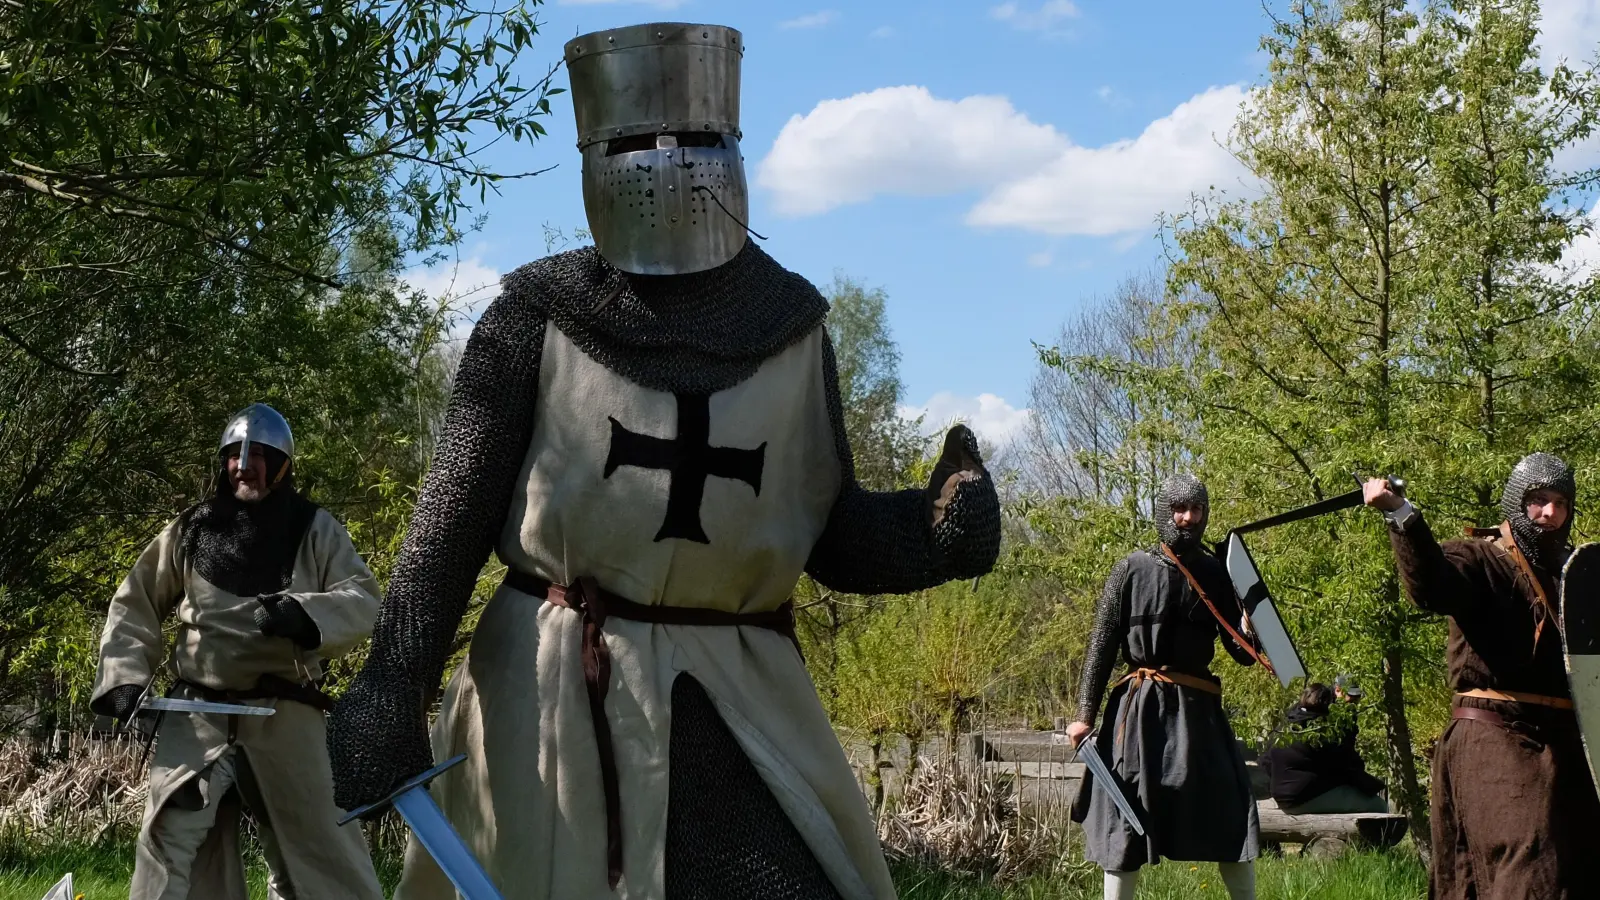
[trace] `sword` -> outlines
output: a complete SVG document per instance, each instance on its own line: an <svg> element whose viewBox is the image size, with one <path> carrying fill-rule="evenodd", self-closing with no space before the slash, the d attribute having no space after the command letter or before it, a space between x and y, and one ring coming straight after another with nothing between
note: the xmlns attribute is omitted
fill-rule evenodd
<svg viewBox="0 0 1600 900"><path fill-rule="evenodd" d="M160 712L208 713L238 715L269 716L275 714L275 708L249 705L157 697L144 699L137 710L141 713L148 710Z"/></svg>
<svg viewBox="0 0 1600 900"><path fill-rule="evenodd" d="M1091 775L1094 785L1106 793L1130 827L1141 837L1146 834L1146 829L1138 814L1121 790L1121 781L1115 777L1099 756L1094 739L1095 732L1084 738L1077 748L1076 758L1084 764Z"/></svg>
<svg viewBox="0 0 1600 900"><path fill-rule="evenodd" d="M433 799L426 784L445 771L465 760L467 754L460 754L408 780L384 798L347 814L337 823L341 826L392 805L400 814L418 841L428 852L446 875L464 900L504 900L502 895Z"/></svg>

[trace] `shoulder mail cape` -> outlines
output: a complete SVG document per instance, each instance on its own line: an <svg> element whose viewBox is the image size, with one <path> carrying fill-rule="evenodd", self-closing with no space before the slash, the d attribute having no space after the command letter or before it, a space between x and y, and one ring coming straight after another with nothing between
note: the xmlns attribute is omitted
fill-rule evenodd
<svg viewBox="0 0 1600 900"><path fill-rule="evenodd" d="M687 281L624 277L588 249L544 259L514 272L473 333L460 368L440 449L426 482L374 637L376 664L437 685L453 631L491 544L511 570L566 586L584 577L634 603L750 613L780 609L803 571L840 591L908 592L990 568L998 542L998 504L969 502L934 529L925 492L870 493L857 486L842 421L834 359L823 325L827 304L812 286L750 245L731 263ZM758 861L789 856L787 836L804 843L780 896L892 898L894 890L862 795L793 643L781 633L757 627L704 627L609 619L603 627L612 669L603 707L613 740L621 807L621 883L610 890L601 766L580 658L581 616L503 584L481 614L468 656L452 675L431 740L436 759L467 753L468 761L434 783L435 797L504 893L519 898L686 897L723 883L705 870L728 858L705 848L741 847ZM412 847L398 896L406 898L449 897L451 888L426 854ZM722 740L735 758L701 759L692 749Z"/></svg>
<svg viewBox="0 0 1600 900"><path fill-rule="evenodd" d="M338 521L325 510L316 509L281 574L246 573L201 565L188 553L183 519L173 521L145 550L112 599L101 642L100 661L92 695L95 702L117 685L148 683L166 653L162 622L175 613L178 637L166 664L176 679L215 690L250 690L264 674L300 683L321 678L323 661L344 654L368 635L379 604L376 580ZM137 845L138 864L131 897L137 900L162 896L170 868L151 829L170 803L220 802L207 793L206 769L233 745L243 750L260 793L254 808L281 848L282 869L299 896L377 898L378 884L361 831L337 827L323 713L299 702L266 699L247 702L277 707L272 717L164 714L150 769L149 795ZM192 868L191 896L245 900L243 871L234 823L239 808L233 803L217 823ZM262 636L253 620L257 591L282 591L300 602L320 630L323 642L316 650L304 650L286 639ZM233 593L200 575L201 568L249 594ZM231 743L229 718L237 718Z"/></svg>

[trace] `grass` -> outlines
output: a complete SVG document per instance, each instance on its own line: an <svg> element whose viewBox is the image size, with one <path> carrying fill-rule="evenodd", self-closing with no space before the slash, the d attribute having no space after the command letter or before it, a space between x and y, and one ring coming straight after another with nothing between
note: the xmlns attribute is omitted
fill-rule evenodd
<svg viewBox="0 0 1600 900"><path fill-rule="evenodd" d="M1304 859L1292 856L1264 858L1258 862L1258 900L1420 900L1426 893L1426 876L1415 856L1404 849L1385 852L1354 854L1335 860ZM12 841L0 841L0 900L38 900L66 871L74 872L75 888L88 900L119 900L126 897L133 863L132 847L122 843L87 846L31 846ZM998 886L976 877L955 876L912 865L896 865L894 873L902 900L1099 900L1101 875L1091 866L1084 866L1062 876L1021 880ZM1140 885L1139 900L1193 900L1197 898L1227 898L1214 865L1167 862L1146 871ZM266 897L264 868L258 859L248 867L251 899ZM392 886L398 873L386 865L380 871L387 886Z"/></svg>
<svg viewBox="0 0 1600 900"><path fill-rule="evenodd" d="M1351 854L1336 860L1304 859L1297 856L1267 857L1257 860L1258 900L1422 900L1426 893L1426 874L1415 855L1405 849L1382 852ZM1101 896L1101 873L1091 865L1065 876L1020 880L1001 886L985 883L982 879L956 876L925 869L896 866L894 874L901 900L1098 900ZM1228 897L1214 864L1169 862L1144 870L1138 893L1139 900L1186 900Z"/></svg>
<svg viewBox="0 0 1600 900"><path fill-rule="evenodd" d="M86 900L122 900L127 897L134 864L134 847L127 840L107 841L96 844L71 843L41 844L0 830L0 900L38 900L67 872L73 873L75 890ZM267 894L265 865L257 852L247 849L247 882L252 900L265 900ZM386 891L391 891L399 879L398 860L381 857L377 860L379 877Z"/></svg>

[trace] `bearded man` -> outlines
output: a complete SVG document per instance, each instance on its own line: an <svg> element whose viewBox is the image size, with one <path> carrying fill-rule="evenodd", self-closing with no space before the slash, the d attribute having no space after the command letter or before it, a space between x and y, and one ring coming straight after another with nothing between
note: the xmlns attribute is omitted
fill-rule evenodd
<svg viewBox="0 0 1600 900"><path fill-rule="evenodd" d="M338 707L330 734L340 805L351 811L381 798L406 778L460 753L468 759L433 782L433 796L504 895L520 900L882 898L896 896L865 801L819 701L795 642L790 595L803 571L836 591L902 593L988 572L999 553L999 501L968 428L952 429L928 488L875 494L856 483L821 293L746 239L748 201L737 127L741 34L725 27L676 23L629 27L577 37L565 47L583 162L585 201L595 246L549 257L515 270L474 329L460 365L443 432L378 619L371 658ZM470 597L492 547L509 571L480 616L466 658L453 670L430 741L426 719ZM438 867L412 842L398 896L411 899L455 896Z"/></svg>
<svg viewBox="0 0 1600 900"><path fill-rule="evenodd" d="M1540 452L1525 457L1514 467L1501 495L1502 524L1464 538L1438 542L1419 510L1378 478L1364 484L1365 503L1385 512L1401 581L1416 607L1449 617L1448 672L1454 694L1451 719L1434 752L1431 809L1433 859L1429 895L1434 900L1499 900L1589 898L1600 884L1600 804L1584 752L1565 671L1559 612L1560 583L1575 512L1576 484L1573 470L1557 456Z"/></svg>
<svg viewBox="0 0 1600 900"><path fill-rule="evenodd" d="M215 494L181 514L145 549L110 603L91 703L92 710L125 722L134 714L166 652L162 624L175 614L178 638L166 662L174 681L169 697L273 707L272 716L174 712L158 719L147 806L138 838L132 900L245 900L247 894L237 836L241 797L255 815L276 898L383 898L361 830L340 829L325 741L325 713L332 701L317 689L325 662L350 650L369 634L379 604L376 580L336 518L296 491L292 475L294 443L287 421L271 407L256 403L232 417L220 441Z"/></svg>
<svg viewBox="0 0 1600 900"><path fill-rule="evenodd" d="M1075 747L1092 731L1109 676L1120 652L1130 669L1112 688L1096 748L1106 767L1128 785L1131 803L1143 818L1147 833L1139 837L1102 788L1085 777L1071 815L1085 827L1085 857L1104 868L1106 900L1132 900L1141 867L1161 859L1217 862L1231 899L1254 898L1253 860L1259 851L1259 822L1245 763L1222 706L1220 679L1209 670L1218 639L1241 666L1259 661L1259 652L1225 566L1201 544L1210 512L1207 487L1193 477L1177 474L1162 486L1155 505L1160 545L1133 553L1116 564L1101 595L1080 686L1077 720L1066 730Z"/></svg>

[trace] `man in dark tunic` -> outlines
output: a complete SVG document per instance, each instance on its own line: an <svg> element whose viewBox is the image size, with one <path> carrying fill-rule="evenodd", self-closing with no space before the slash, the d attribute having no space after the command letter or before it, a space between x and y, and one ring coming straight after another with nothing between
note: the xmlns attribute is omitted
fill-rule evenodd
<svg viewBox="0 0 1600 900"><path fill-rule="evenodd" d="M1067 731L1075 746L1092 730L1108 678L1120 650L1130 671L1112 688L1097 749L1107 766L1129 786L1130 800L1148 827L1144 838L1137 835L1098 786L1086 779L1074 804L1073 819L1085 825L1087 858L1104 868L1106 900L1132 900L1140 867L1161 859L1217 862L1232 900L1253 899L1259 824L1245 764L1222 707L1220 681L1209 669L1218 639L1241 666L1255 663L1258 652L1223 564L1204 549L1201 542L1209 512L1206 486L1189 475L1169 478L1157 498L1159 547L1135 552L1116 564L1101 596L1080 687L1077 720Z"/></svg>
<svg viewBox="0 0 1600 900"><path fill-rule="evenodd" d="M1565 672L1557 606L1561 568L1568 555L1576 486L1572 469L1550 453L1533 453L1517 463L1502 493L1503 524L1481 536L1438 542L1420 512L1378 479L1365 484L1365 502L1385 512L1401 580L1410 599L1421 609L1449 616L1448 670L1453 691L1452 718L1433 757L1431 899L1436 900L1496 900L1594 897L1600 889L1600 804L1585 758Z"/></svg>

